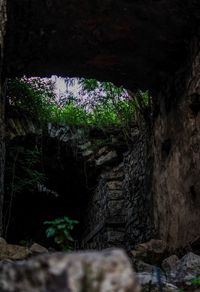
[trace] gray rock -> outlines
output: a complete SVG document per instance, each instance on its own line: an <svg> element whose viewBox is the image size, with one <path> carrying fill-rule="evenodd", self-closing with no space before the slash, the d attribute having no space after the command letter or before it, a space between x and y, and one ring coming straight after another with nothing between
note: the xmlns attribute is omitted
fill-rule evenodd
<svg viewBox="0 0 200 292"><path fill-rule="evenodd" d="M0 237L0 245L3 245L1 244L6 245L7 244L6 240L2 237Z"/></svg>
<svg viewBox="0 0 200 292"><path fill-rule="evenodd" d="M100 156L104 155L109 152L109 150L107 146L103 146L105 147L100 148L96 154L96 157L102 157Z"/></svg>
<svg viewBox="0 0 200 292"><path fill-rule="evenodd" d="M82 154L83 157L87 157L92 155L93 153L93 151L88 149L89 150L85 150Z"/></svg>
<svg viewBox="0 0 200 292"><path fill-rule="evenodd" d="M171 256L167 258L164 261L163 259L162 266L162 267L167 273L173 270L175 270L180 262L179 258L177 258L179 257L175 255L171 255Z"/></svg>
<svg viewBox="0 0 200 292"><path fill-rule="evenodd" d="M135 275L131 268L130 262L122 250L109 250L101 253L95 252L71 253L72 254L59 253L40 256L22 263L13 263L6 265L0 265L0 291L9 292L64 292L68 291L73 292L79 292L84 291L93 292L137 292L141 291Z"/></svg>
<svg viewBox="0 0 200 292"><path fill-rule="evenodd" d="M155 266L148 264L142 261L138 261L136 264L138 273L139 272L142 272L153 273L155 269Z"/></svg>
<svg viewBox="0 0 200 292"><path fill-rule="evenodd" d="M78 146L82 151L88 150L92 145L90 141L86 143Z"/></svg>
<svg viewBox="0 0 200 292"><path fill-rule="evenodd" d="M107 182L106 186L107 186L109 190L117 190L121 191L122 189L122 182L117 180L115 181L111 181Z"/></svg>
<svg viewBox="0 0 200 292"><path fill-rule="evenodd" d="M3 240L0 244L0 260L21 260L26 258L31 255L31 254L30 250L26 247L21 246L17 245L8 244L4 241Z"/></svg>
<svg viewBox="0 0 200 292"><path fill-rule="evenodd" d="M34 243L30 248L31 253L35 254L48 253L48 250L44 247L36 243Z"/></svg>
<svg viewBox="0 0 200 292"><path fill-rule="evenodd" d="M162 259L167 249L167 245L165 241L162 240L152 239L147 242L136 245L134 250L131 251L132 255L136 258L142 259L142 260L146 262L146 261L151 263L154 264Z"/></svg>
<svg viewBox="0 0 200 292"><path fill-rule="evenodd" d="M111 151L107 153L106 154L99 157L96 161L96 165L99 166L100 166L104 164L112 161L117 158L117 154L116 151Z"/></svg>
<svg viewBox="0 0 200 292"><path fill-rule="evenodd" d="M174 278L174 282L183 282L189 284L191 284L191 279L195 276L199 275L200 273L200 256L197 255L191 252L190 252L187 254L180 260L178 265L171 272L171 277Z"/></svg>
<svg viewBox="0 0 200 292"><path fill-rule="evenodd" d="M157 277L156 273L142 272L138 273L137 272L137 277L142 287L142 291L160 292L161 291L159 285L158 277ZM162 292L177 292L179 291L178 287L166 281L166 278L162 276L161 279Z"/></svg>

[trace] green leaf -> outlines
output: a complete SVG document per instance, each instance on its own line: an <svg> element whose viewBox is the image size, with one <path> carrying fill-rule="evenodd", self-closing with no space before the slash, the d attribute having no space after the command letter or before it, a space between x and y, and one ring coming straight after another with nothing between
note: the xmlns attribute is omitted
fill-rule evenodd
<svg viewBox="0 0 200 292"><path fill-rule="evenodd" d="M55 236L56 232L55 228L51 227L50 227L46 230L46 234L47 238Z"/></svg>

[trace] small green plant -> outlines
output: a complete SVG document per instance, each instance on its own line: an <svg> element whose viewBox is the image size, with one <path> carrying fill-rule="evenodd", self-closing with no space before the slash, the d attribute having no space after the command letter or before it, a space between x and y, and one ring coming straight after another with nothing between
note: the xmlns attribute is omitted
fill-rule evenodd
<svg viewBox="0 0 200 292"><path fill-rule="evenodd" d="M34 242L32 239L24 239L19 241L19 245L26 247L30 247Z"/></svg>
<svg viewBox="0 0 200 292"><path fill-rule="evenodd" d="M191 283L195 285L196 287L200 287L200 276L196 276L191 279Z"/></svg>
<svg viewBox="0 0 200 292"><path fill-rule="evenodd" d="M62 218L58 218L54 220L50 221L45 221L44 224L49 226L46 230L46 234L47 238L53 238L55 243L62 249L60 250L71 250L72 248L72 244L74 240L71 235L71 231L74 229L74 225L78 224L79 222L75 220L69 219L69 218L65 216Z"/></svg>

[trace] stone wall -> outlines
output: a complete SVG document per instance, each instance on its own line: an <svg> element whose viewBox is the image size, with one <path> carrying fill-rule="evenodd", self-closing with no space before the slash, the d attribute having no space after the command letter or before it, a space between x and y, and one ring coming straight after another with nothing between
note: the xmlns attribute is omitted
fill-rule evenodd
<svg viewBox="0 0 200 292"><path fill-rule="evenodd" d="M151 181L151 159L149 159L151 146L149 147L151 139L147 139L150 135L144 127L140 129L136 126L132 129L131 140L131 145L128 145L122 133L119 129L110 129L103 131L93 128L92 129L63 126L54 126L49 123L48 131L44 131L43 135L48 135L50 139L55 139L59 142L58 146L74 155L74 160L81 160L85 166L86 183L88 184L88 191L83 208L83 222L81 222L83 231L82 242L76 242L76 249L101 249L114 246L123 247L130 249L137 243L149 239L152 226L150 218L151 211L151 195L149 181ZM13 139L20 136L23 137L29 134L41 135L41 129L37 129L33 122L26 119L8 119L7 135L8 139Z"/></svg>
<svg viewBox="0 0 200 292"><path fill-rule="evenodd" d="M124 189L124 196L125 204L127 212L125 222L126 220L126 243L129 249L134 247L134 245L148 240L153 237L152 206L152 197L151 188L152 172L153 164L151 131L150 127L143 125L143 129L135 133L135 138L133 143L132 148L125 156L124 163L124 169L125 177L123 191Z"/></svg>
<svg viewBox="0 0 200 292"><path fill-rule="evenodd" d="M85 235L82 244L82 248L96 248L100 249L113 246L124 246L125 228L125 210L124 206L123 185L124 174L123 163L121 163L116 166L110 166L108 170L102 172L99 177L98 184L96 188L89 201L88 208L85 214L85 227Z"/></svg>
<svg viewBox="0 0 200 292"><path fill-rule="evenodd" d="M90 200L86 214L86 235L83 241L83 248L98 248L100 249L111 246L121 246L129 250L136 244L151 238L153 229L152 220L152 207L151 186L150 184L152 172L152 156L150 144L151 139L147 140L152 136L149 131L148 136L143 127L140 131L137 127L132 130L132 143L131 148L124 151L120 161L116 167L112 165L100 175L97 187L93 195Z"/></svg>
<svg viewBox="0 0 200 292"><path fill-rule="evenodd" d="M167 241L172 248L190 245L194 240L200 236L199 222L200 222L200 146L200 69L200 48L198 38L193 42L190 63L185 67L185 72L179 73L174 76L172 81L168 82L168 86L164 87L161 94L160 113L156 121L154 129L154 156L155 160L153 177L154 181L154 206L155 226L161 238Z"/></svg>

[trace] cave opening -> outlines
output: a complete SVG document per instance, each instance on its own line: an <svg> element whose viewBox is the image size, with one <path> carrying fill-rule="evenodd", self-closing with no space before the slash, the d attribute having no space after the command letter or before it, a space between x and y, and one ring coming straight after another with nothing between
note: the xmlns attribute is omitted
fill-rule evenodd
<svg viewBox="0 0 200 292"><path fill-rule="evenodd" d="M44 180L43 184L38 184L37 179L32 183L20 189L19 192L9 188L5 198L5 229L7 229L7 240L12 243L18 243L29 245L36 242L42 245L58 248L51 239L47 239L45 232L47 227L44 224L45 221L49 221L66 216L79 222L75 229L73 230L72 235L77 244L81 242L85 226L84 218L88 200L96 184L94 171L89 177L84 161L78 153L74 153L74 149L70 146L48 137L38 137L34 135L28 135L25 137L19 137L11 141L7 146L10 151L20 148L22 149L21 156L18 157L19 161L17 166L12 164L12 169L15 173L14 183L17 184L12 188L17 188L17 185L24 181L28 182L29 178L21 171L28 166L22 155L26 155L26 151L35 151L35 147L41 147L38 160L35 165L30 167L29 171L33 171L36 173L42 173ZM8 153L7 158L7 164L14 162ZM7 213L11 212L10 217ZM11 174L9 173L9 179Z"/></svg>
<svg viewBox="0 0 200 292"><path fill-rule="evenodd" d="M29 244L37 242L45 246L55 246L52 239L47 239L45 232L46 228L43 222L66 216L72 219L78 220L79 224L73 230L72 235L79 248L88 228L92 234L90 221L94 218L88 216L88 210L91 197L95 195L101 172L109 172L123 161L123 155L128 150L133 138L131 132L132 127L136 127L136 114L137 106L143 112L147 113L146 109L150 99L148 92L139 92L134 99L126 89L117 87L109 82L101 83L95 79L67 78L53 76L49 78L25 77L12 80L7 97L8 114L7 118L8 130L10 137L7 141L7 189L4 206L4 224L5 236L9 242ZM122 199L121 188L113 191ZM98 199L103 201L102 194L103 186ZM109 203L115 209L121 205ZM116 209L108 212L116 214ZM100 218L95 223L98 228ZM111 224L117 225L112 218ZM120 210L119 216L123 217ZM101 170L101 164L105 165Z"/></svg>

